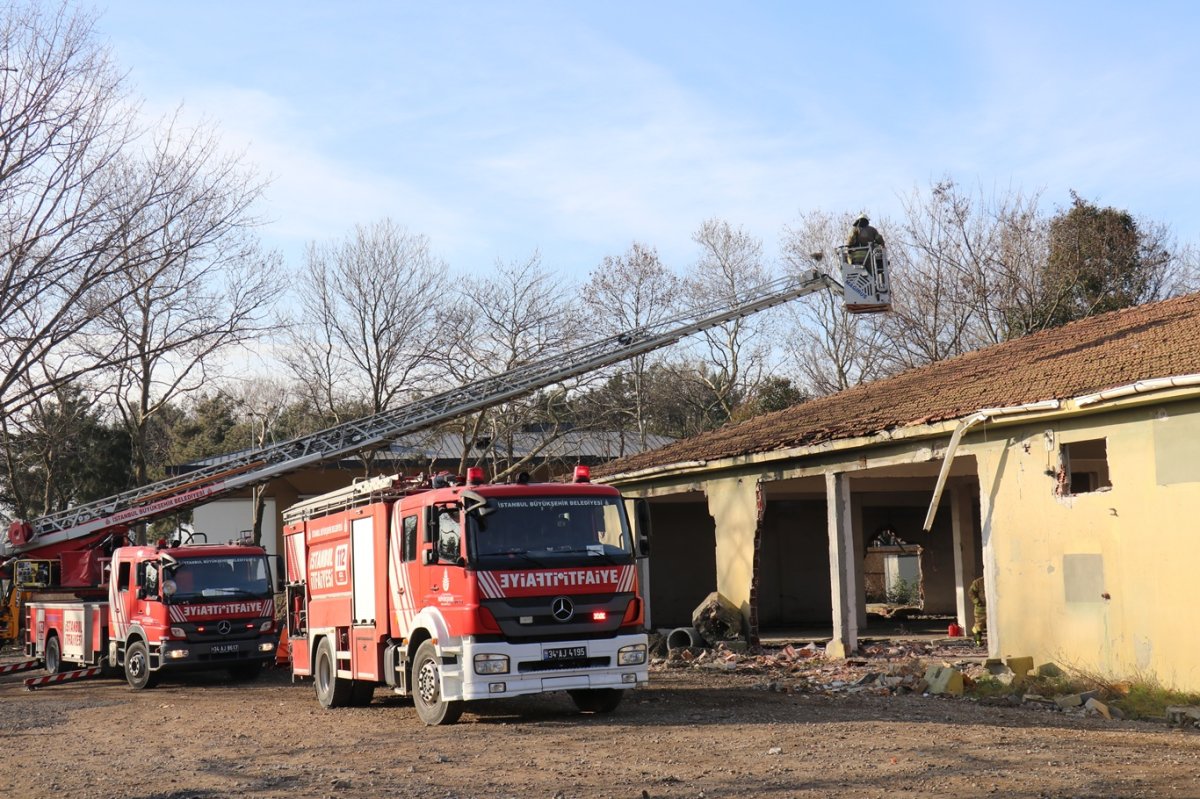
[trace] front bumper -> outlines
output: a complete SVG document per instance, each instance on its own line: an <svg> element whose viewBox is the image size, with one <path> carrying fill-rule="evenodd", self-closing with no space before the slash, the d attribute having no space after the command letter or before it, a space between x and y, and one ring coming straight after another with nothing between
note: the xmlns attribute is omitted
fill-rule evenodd
<svg viewBox="0 0 1200 799"><path fill-rule="evenodd" d="M463 639L460 647L443 647L442 685L443 695L447 700L475 700L535 694L564 690L611 688L631 689L648 681L648 654L641 664L622 666L618 664L618 653L622 648L641 645L646 652L647 635L631 634L598 640L592 639L515 644L500 642L479 643L468 637ZM509 671L501 674L476 674L474 666L476 655L500 655L508 657ZM579 648L586 653L581 657L560 661L546 659L547 650L569 650ZM446 663L447 656L455 656L456 663Z"/></svg>
<svg viewBox="0 0 1200 799"><path fill-rule="evenodd" d="M232 641L212 642L195 642L184 640L170 640L162 642L159 648L158 664L160 669L208 668L219 668L258 661L273 662L276 656L277 635L272 634Z"/></svg>

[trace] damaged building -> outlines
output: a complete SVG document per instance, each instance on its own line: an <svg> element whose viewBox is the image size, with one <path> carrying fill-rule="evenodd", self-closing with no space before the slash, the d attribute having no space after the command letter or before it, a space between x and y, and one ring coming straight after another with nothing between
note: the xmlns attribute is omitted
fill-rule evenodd
<svg viewBox="0 0 1200 799"><path fill-rule="evenodd" d="M693 607L715 589L741 608L751 640L772 629L820 626L831 632L830 653L852 653L868 626L867 601L904 588L927 613L949 615L969 631L973 622L969 585L982 574L987 590L988 651L992 656L1029 655L1093 674L1153 677L1180 690L1200 690L1200 642L1186 624L1200 543L1195 532L1200 498L1200 353L1188 343L1200 339L1200 295L1191 295L1087 319L960 356L608 464L595 476L649 502L654 525L648 573L649 610L656 628L687 624Z"/></svg>

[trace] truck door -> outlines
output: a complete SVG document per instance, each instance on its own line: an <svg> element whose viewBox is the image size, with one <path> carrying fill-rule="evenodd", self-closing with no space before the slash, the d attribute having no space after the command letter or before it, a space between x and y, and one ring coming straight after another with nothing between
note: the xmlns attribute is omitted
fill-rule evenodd
<svg viewBox="0 0 1200 799"><path fill-rule="evenodd" d="M114 574L110 587L110 607L112 634L113 640L123 642L127 639L134 610L133 604L135 600L136 593L131 589L133 581L133 571L131 562L127 559L120 559L115 567Z"/></svg>
<svg viewBox="0 0 1200 799"><path fill-rule="evenodd" d="M432 506L428 515L429 526L426 537L430 544L424 554L425 567L421 570L426 606L448 605L452 594L461 592L464 580L462 576L463 530L458 506Z"/></svg>
<svg viewBox="0 0 1200 799"><path fill-rule="evenodd" d="M389 539L389 565L388 576L390 593L391 635L400 639L410 635L417 610L417 595L414 588L419 585L420 517L416 509L401 510L401 505L397 502Z"/></svg>

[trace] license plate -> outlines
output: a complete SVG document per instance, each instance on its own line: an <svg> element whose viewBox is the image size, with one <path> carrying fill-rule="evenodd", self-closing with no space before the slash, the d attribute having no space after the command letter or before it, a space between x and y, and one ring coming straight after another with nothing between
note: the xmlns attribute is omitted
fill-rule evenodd
<svg viewBox="0 0 1200 799"><path fill-rule="evenodd" d="M582 658L586 658L587 654L587 650L586 646L580 646L576 647L571 647L547 649L543 649L543 656L544 660L560 660Z"/></svg>
<svg viewBox="0 0 1200 799"><path fill-rule="evenodd" d="M211 653L216 654L232 653L240 651L240 645L236 644L223 644L221 645L215 645L210 649Z"/></svg>

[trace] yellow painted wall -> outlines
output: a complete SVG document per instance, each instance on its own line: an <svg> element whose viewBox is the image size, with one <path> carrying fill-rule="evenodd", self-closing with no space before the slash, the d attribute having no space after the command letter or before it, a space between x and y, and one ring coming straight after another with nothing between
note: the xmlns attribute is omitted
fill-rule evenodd
<svg viewBox="0 0 1200 799"><path fill-rule="evenodd" d="M756 482L753 477L708 480L705 485L709 511L715 523L717 590L733 603L741 608L744 616L748 615L751 584L753 575L754 537L757 522L756 499Z"/></svg>
<svg viewBox="0 0 1200 799"><path fill-rule="evenodd" d="M964 450L976 455L979 471L993 656L1025 655L1107 677L1151 677L1170 687L1200 692L1200 642L1193 615L1197 602L1197 568L1200 564L1200 400L1160 404L1087 415L1027 427L987 429L974 433ZM1055 491L1059 447L1065 442L1105 438L1112 489L1060 497Z"/></svg>

